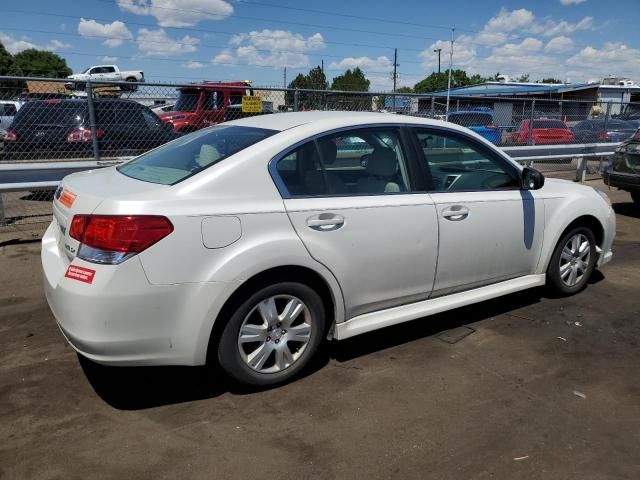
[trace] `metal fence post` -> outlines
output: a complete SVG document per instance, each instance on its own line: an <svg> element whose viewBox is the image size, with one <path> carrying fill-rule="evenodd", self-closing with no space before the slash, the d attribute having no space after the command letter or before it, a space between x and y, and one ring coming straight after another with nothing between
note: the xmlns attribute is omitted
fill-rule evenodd
<svg viewBox="0 0 640 480"><path fill-rule="evenodd" d="M532 99L531 105L530 120L529 129L528 140L528 144L530 145L534 145L535 143L533 136L533 129L534 123L533 125L535 114L535 99Z"/></svg>
<svg viewBox="0 0 640 480"><path fill-rule="evenodd" d="M431 96L431 110L430 114L431 118L434 118L435 116L435 96Z"/></svg>
<svg viewBox="0 0 640 480"><path fill-rule="evenodd" d="M609 102L607 102L606 112L605 113L604 124L603 128L605 133L607 132L607 127L608 121L610 118L611 107L611 103Z"/></svg>
<svg viewBox="0 0 640 480"><path fill-rule="evenodd" d="M100 161L100 155L98 139L97 134L97 127L96 122L94 105L93 98L93 89L90 81L88 79L85 89L87 96L88 109L89 115L90 127L92 139L93 152L95 157L96 161Z"/></svg>
<svg viewBox="0 0 640 480"><path fill-rule="evenodd" d="M294 92L294 110L295 112L299 111L299 91L296 89Z"/></svg>

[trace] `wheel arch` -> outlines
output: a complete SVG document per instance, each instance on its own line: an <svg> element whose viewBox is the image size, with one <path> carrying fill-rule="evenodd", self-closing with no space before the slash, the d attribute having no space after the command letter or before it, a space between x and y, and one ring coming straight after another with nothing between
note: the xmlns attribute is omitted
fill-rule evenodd
<svg viewBox="0 0 640 480"><path fill-rule="evenodd" d="M589 228L593 232L597 247L601 248L603 244L605 236L605 228L601 221L595 216L591 214L583 214L574 219L565 226L553 240L552 246L546 254L543 266L542 272L546 272L554 252L561 238L569 231L574 228L581 226Z"/></svg>
<svg viewBox="0 0 640 480"><path fill-rule="evenodd" d="M281 281L298 282L313 288L321 297L327 317L326 321L327 329L324 335L332 335L335 322L343 317L343 309L341 293L335 291L330 282L319 272L307 266L295 265L286 265L269 268L255 274L240 284L226 300L216 316L209 334L206 356L207 362L214 360L211 356L216 350L217 343L224 327L235 309L250 294L263 287Z"/></svg>

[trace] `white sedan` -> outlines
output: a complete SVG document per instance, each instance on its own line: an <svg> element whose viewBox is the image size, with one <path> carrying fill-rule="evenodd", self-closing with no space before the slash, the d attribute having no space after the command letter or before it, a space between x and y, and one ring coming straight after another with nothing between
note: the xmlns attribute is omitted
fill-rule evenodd
<svg viewBox="0 0 640 480"><path fill-rule="evenodd" d="M476 133L446 122L380 113L304 112L245 118L189 134L120 166L66 176L54 197L54 218L43 239L42 258L47 299L63 335L80 354L99 363L115 365L199 365L216 361L237 381L260 386L286 381L304 368L325 338L340 340L405 321L429 321L428 315L545 284L567 296L584 288L593 270L611 260L616 220L607 195L593 188L545 177L531 168L523 168Z"/></svg>

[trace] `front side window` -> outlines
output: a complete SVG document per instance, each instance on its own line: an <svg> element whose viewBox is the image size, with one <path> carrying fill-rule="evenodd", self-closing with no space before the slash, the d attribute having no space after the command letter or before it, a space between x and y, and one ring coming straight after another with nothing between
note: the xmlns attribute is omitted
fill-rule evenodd
<svg viewBox="0 0 640 480"><path fill-rule="evenodd" d="M142 181L167 185L172 185L194 175L244 149L269 137L277 132L273 130L236 126L225 126L221 125L182 137L159 148L142 155L116 168L125 175Z"/></svg>
<svg viewBox="0 0 640 480"><path fill-rule="evenodd" d="M404 153L397 129L374 128L334 134L311 141L289 153L277 162L277 172L289 195L293 197L344 195L370 195L405 192L410 191L410 186Z"/></svg>
<svg viewBox="0 0 640 480"><path fill-rule="evenodd" d="M520 188L520 183L518 173L516 168L503 159L491 152L485 147L459 135L446 133L436 130L432 131L419 128L416 132L420 144L424 152L432 182L432 190L437 191L476 191Z"/></svg>
<svg viewBox="0 0 640 480"><path fill-rule="evenodd" d="M196 110L200 93L197 91L195 92L180 92L180 93L176 102L174 110L180 112L195 112Z"/></svg>

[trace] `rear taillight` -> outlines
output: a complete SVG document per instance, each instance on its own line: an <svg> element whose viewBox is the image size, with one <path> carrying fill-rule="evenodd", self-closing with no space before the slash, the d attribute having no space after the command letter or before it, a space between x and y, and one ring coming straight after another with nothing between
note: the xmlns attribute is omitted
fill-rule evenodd
<svg viewBox="0 0 640 480"><path fill-rule="evenodd" d="M80 128L72 131L67 134L67 139L66 139L68 143L77 143L88 142L92 141L92 132L90 129ZM104 131L101 129L96 129L96 137L100 138L104 135Z"/></svg>
<svg viewBox="0 0 640 480"><path fill-rule="evenodd" d="M82 243L78 251L78 257L91 262L105 264L117 264L148 248L173 232L174 227L168 218L162 216L144 215L123 216L119 215L74 215L68 235Z"/></svg>
<svg viewBox="0 0 640 480"><path fill-rule="evenodd" d="M17 139L17 135L15 131L10 128L6 130L5 141L9 142L16 141Z"/></svg>
<svg viewBox="0 0 640 480"><path fill-rule="evenodd" d="M605 132L599 132L595 134L595 138L600 139L608 139L608 134Z"/></svg>

